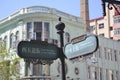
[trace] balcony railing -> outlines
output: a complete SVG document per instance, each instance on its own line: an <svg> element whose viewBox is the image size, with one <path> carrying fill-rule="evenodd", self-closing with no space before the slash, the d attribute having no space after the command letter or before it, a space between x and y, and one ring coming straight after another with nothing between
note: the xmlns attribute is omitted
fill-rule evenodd
<svg viewBox="0 0 120 80"><path fill-rule="evenodd" d="M62 17L70 19L74 21L81 22L83 22L81 21L83 20L78 17L65 13L61 11L57 10L53 8L50 8L42 6L34 6L30 7L24 8L17 12L1 20L0 19L0 24L5 22L20 15L23 14L28 13L41 12L48 13Z"/></svg>

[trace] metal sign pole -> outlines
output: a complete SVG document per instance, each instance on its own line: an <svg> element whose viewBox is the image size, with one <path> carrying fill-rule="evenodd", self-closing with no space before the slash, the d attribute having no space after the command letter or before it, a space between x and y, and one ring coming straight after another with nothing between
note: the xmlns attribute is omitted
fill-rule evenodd
<svg viewBox="0 0 120 80"><path fill-rule="evenodd" d="M60 38L60 58L62 65L61 67L62 71L62 80L66 80L65 66L65 57L63 51L64 42L63 35L64 31L63 31L65 27L65 24L61 22L59 22L56 26L56 28L58 32L57 33L59 34ZM61 21L61 18L59 18L59 21Z"/></svg>

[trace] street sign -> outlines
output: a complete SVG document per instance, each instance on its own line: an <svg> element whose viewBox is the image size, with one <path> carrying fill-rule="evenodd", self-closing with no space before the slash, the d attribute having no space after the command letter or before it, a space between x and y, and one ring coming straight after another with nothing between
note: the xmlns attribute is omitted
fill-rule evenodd
<svg viewBox="0 0 120 80"><path fill-rule="evenodd" d="M98 46L98 40L97 36L93 35L87 36L88 35L84 35L80 36L71 40L71 43L70 43L66 45L65 44L64 52L65 56L69 59L70 59L81 56L89 54L97 50Z"/></svg>
<svg viewBox="0 0 120 80"><path fill-rule="evenodd" d="M28 59L27 58L35 59L50 60L54 60L58 58L59 56L59 50L57 46L53 44L50 44L46 42L41 41L43 42L38 41L40 42L36 41L29 41L31 42L27 41L21 41L18 45L17 49L17 53L19 57L24 58Z"/></svg>

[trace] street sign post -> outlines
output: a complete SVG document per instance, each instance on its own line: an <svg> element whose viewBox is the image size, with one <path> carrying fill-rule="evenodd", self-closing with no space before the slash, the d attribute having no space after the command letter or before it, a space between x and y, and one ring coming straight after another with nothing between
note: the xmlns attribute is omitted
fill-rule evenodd
<svg viewBox="0 0 120 80"><path fill-rule="evenodd" d="M89 54L97 50L98 46L98 40L97 36L93 35L87 36L88 35L84 35L80 36L71 40L71 43L67 44L64 49L64 53L67 58L70 59L81 56Z"/></svg>
<svg viewBox="0 0 120 80"><path fill-rule="evenodd" d="M58 58L59 56L59 50L57 46L53 44L50 44L46 42L40 41L42 42L38 41L40 42L36 41L29 41L31 42L27 41L21 41L18 45L17 49L17 53L19 57L24 58L28 59L27 58L35 59L50 60L54 60Z"/></svg>

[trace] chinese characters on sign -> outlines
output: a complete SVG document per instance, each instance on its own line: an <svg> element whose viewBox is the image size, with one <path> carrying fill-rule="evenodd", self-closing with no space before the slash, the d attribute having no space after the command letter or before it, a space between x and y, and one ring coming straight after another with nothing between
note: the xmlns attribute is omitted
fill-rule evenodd
<svg viewBox="0 0 120 80"><path fill-rule="evenodd" d="M80 56L88 54L93 52L96 51L96 50L98 46L98 41L97 37L92 35L93 36L86 36L88 37L84 38L84 41L82 38L82 41L76 40L80 42L72 43L71 41L71 43L66 45L65 48L64 53L66 57L70 59L70 58L74 58ZM78 39L80 39L79 36ZM75 39L77 39L76 37ZM73 40L74 40L74 39L73 38Z"/></svg>
<svg viewBox="0 0 120 80"><path fill-rule="evenodd" d="M17 49L19 57L24 58L30 58L37 59L50 60L54 60L58 58L59 56L59 50L57 46L53 44L44 43L42 40L42 42L34 43L27 41L21 41L18 45L18 49L17 47L18 51Z"/></svg>

